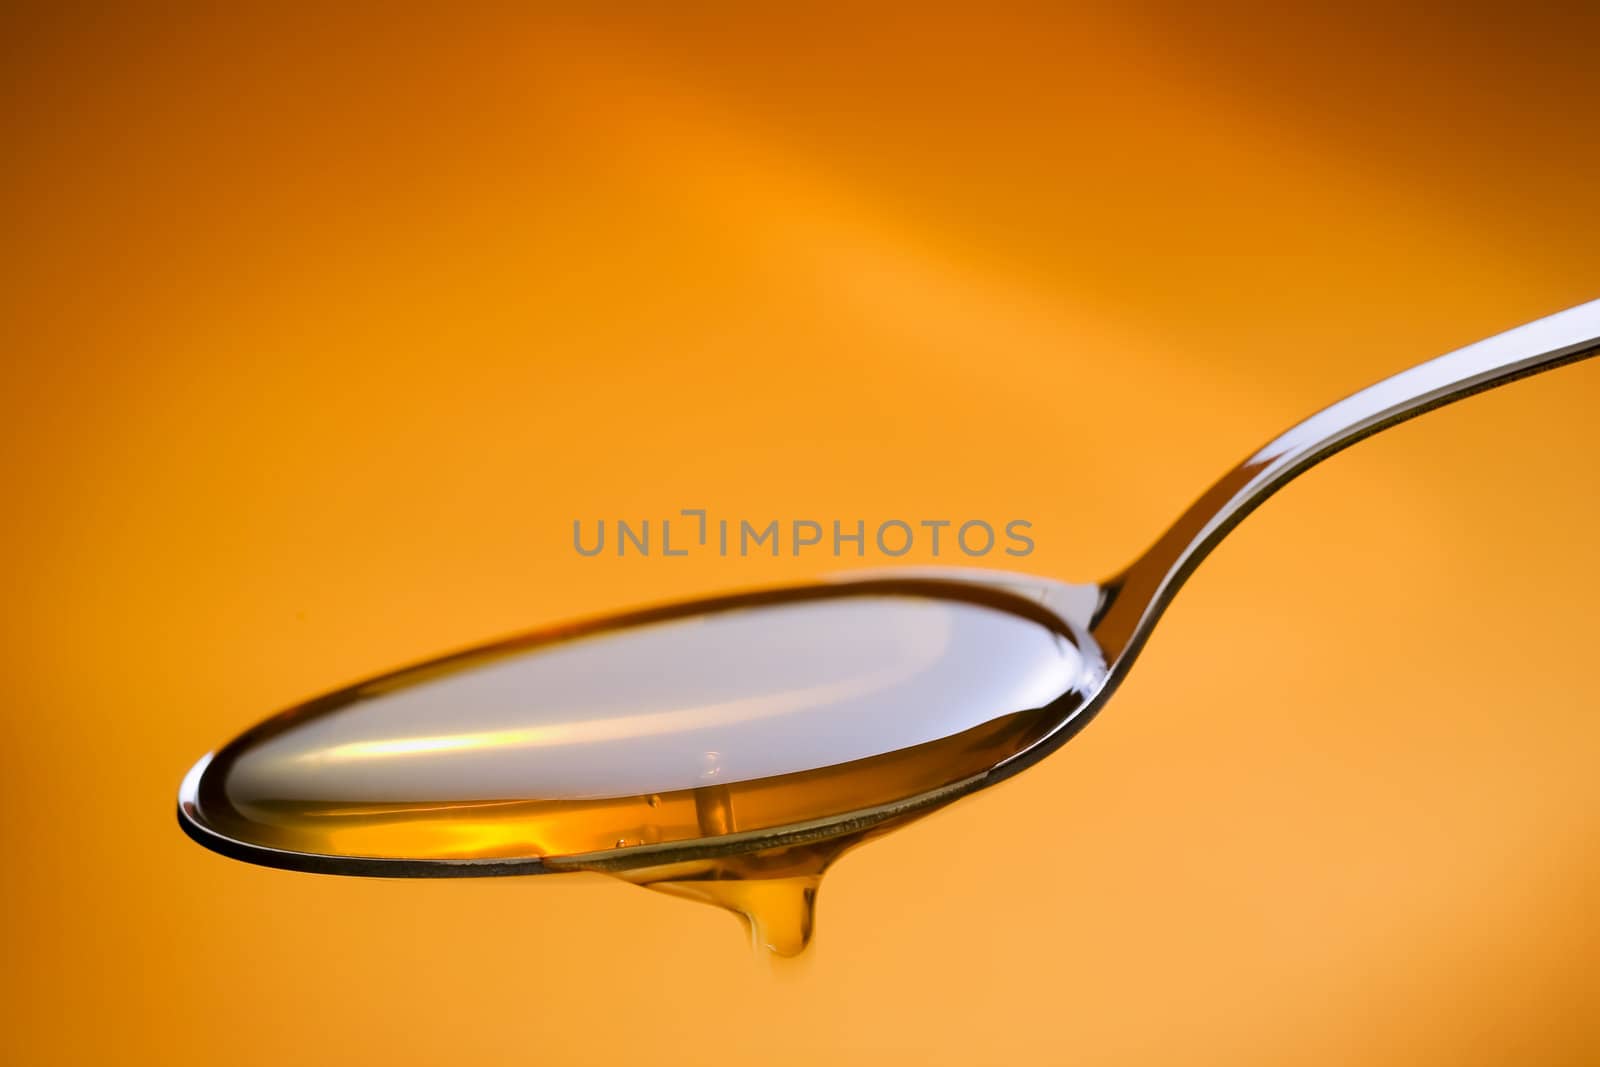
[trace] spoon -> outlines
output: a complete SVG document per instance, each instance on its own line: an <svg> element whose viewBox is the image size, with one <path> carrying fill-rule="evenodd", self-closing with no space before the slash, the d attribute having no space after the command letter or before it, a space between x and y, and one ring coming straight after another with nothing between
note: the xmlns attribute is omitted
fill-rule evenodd
<svg viewBox="0 0 1600 1067"><path fill-rule="evenodd" d="M224 855L273 867L357 875L415 877L509 875L594 868L665 885L760 918L747 883L767 879L804 895L804 926L768 943L782 951L804 944L817 877L841 849L1028 767L1075 735L1113 694L1185 577L1234 526L1291 478L1358 440L1451 401L1600 352L1600 300L1552 315L1406 370L1332 405L1283 433L1218 480L1141 557L1104 583L1079 585L973 569L905 570L677 604L559 627L459 653L340 690L270 718L194 765L178 792L179 823L194 840Z"/></svg>

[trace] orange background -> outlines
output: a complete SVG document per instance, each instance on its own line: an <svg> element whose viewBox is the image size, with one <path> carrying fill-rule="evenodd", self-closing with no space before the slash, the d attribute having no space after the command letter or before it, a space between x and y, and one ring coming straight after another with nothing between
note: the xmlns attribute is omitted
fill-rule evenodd
<svg viewBox="0 0 1600 1067"><path fill-rule="evenodd" d="M645 14L602 19L156 11L8 9L0 33L5 100L3 469L5 559L1 1061L24 1064L577 1062L1444 1064L1593 1061L1600 1053L1592 976L1600 964L1594 543L1600 531L1600 363L1561 370L1398 427L1298 481L1230 538L1189 584L1108 712L1074 744L1023 776L845 858L824 886L815 954L792 974L768 975L725 915L592 877L398 884L277 872L223 860L184 839L171 814L177 782L194 758L277 707L398 664L549 621L816 574L818 559L579 559L569 546L572 519L660 517L696 505L733 517L1032 519L1037 573L1088 581L1124 563L1220 471L1303 414L1390 371L1600 293L1598 20L1517 5L1437 16L1019 13Z"/></svg>

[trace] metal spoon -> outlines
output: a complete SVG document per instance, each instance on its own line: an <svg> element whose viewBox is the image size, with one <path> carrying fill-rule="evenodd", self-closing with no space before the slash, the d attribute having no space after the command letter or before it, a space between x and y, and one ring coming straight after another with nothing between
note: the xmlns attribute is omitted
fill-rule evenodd
<svg viewBox="0 0 1600 1067"><path fill-rule="evenodd" d="M1528 324L1399 373L1321 411L1276 438L1212 485L1137 561L1104 583L1077 585L978 570L905 571L675 605L567 626L463 652L329 694L269 719L194 765L178 792L179 823L195 841L226 855L270 866L361 875L416 877L527 874L581 867L629 870L850 839L1004 779L1052 752L1086 724L1119 685L1181 582L1235 525L1292 477L1362 438L1451 401L1600 352L1600 300Z"/></svg>

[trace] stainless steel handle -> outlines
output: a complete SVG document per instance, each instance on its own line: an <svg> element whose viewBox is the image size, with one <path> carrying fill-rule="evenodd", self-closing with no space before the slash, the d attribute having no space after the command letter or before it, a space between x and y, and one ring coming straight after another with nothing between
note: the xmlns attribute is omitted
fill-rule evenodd
<svg viewBox="0 0 1600 1067"><path fill-rule="evenodd" d="M1600 299L1527 324L1405 370L1329 406L1283 433L1214 483L1133 565L1105 584L1105 595L1092 631L1111 662L1136 651L1178 588L1216 543L1278 488L1325 458L1374 433L1466 396L1600 353Z"/></svg>

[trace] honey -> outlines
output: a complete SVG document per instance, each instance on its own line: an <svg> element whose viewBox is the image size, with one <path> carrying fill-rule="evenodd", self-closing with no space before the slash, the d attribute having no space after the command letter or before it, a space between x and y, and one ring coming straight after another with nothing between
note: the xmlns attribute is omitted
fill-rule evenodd
<svg viewBox="0 0 1600 1067"><path fill-rule="evenodd" d="M345 873L431 876L600 870L675 895L712 903L744 916L757 943L782 956L799 952L810 938L815 893L826 868L843 850L949 802L1049 737L1080 707L1083 684L1099 664L1081 634L1032 601L984 586L936 581L868 581L726 598L563 628L445 658L310 701L245 733L196 770L185 823L197 839L231 855L273 865Z"/></svg>

